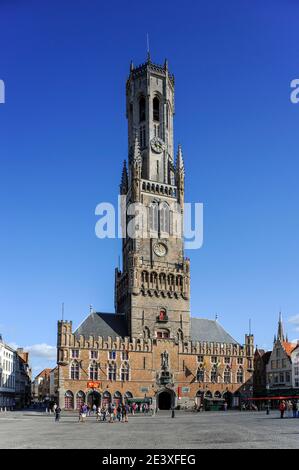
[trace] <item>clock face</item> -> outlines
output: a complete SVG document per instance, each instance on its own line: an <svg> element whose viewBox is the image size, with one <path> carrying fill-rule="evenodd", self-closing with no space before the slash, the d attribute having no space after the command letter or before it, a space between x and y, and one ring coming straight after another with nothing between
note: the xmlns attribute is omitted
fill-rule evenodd
<svg viewBox="0 0 299 470"><path fill-rule="evenodd" d="M154 137L151 141L151 149L156 153L160 153L164 150L164 146L165 147L163 142L160 138L156 137Z"/></svg>
<svg viewBox="0 0 299 470"><path fill-rule="evenodd" d="M167 249L165 245L161 243L158 243L154 245L154 252L156 255L161 257L166 255L167 251Z"/></svg>

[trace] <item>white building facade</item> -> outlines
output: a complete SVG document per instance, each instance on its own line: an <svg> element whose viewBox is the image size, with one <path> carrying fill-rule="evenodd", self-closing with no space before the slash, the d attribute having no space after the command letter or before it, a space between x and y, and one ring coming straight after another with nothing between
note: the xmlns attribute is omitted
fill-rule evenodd
<svg viewBox="0 0 299 470"><path fill-rule="evenodd" d="M0 409L12 409L15 405L15 396L16 374L16 351L8 345L4 343L0 335Z"/></svg>

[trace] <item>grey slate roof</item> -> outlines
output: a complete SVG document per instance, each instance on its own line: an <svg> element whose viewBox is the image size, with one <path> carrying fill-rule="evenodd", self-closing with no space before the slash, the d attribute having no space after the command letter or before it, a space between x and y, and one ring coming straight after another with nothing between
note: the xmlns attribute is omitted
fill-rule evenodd
<svg viewBox="0 0 299 470"><path fill-rule="evenodd" d="M127 326L125 318L125 315L104 313L92 312L86 318L73 333L77 336L82 335L87 338L92 335L96 336L102 336L106 339L110 335L113 339L118 336L123 337L128 336Z"/></svg>
<svg viewBox="0 0 299 470"><path fill-rule="evenodd" d="M238 344L238 342L230 336L218 322L219 321L200 318L196 318L192 317L191 320L191 339L194 341L200 341L226 343Z"/></svg>
<svg viewBox="0 0 299 470"><path fill-rule="evenodd" d="M101 336L105 338L109 336L114 340L117 336L122 337L129 336L125 316L121 314L105 313L93 312L87 316L74 332L77 337L81 335L85 336L87 338L92 335L96 337ZM231 337L217 321L200 318L191 318L191 339L194 341L200 341L226 343L238 344L238 342Z"/></svg>

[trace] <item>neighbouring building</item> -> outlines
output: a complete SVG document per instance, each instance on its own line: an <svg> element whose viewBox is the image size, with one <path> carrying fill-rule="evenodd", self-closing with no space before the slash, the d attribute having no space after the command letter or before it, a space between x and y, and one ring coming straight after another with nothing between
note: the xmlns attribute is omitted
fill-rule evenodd
<svg viewBox="0 0 299 470"><path fill-rule="evenodd" d="M4 342L0 334L0 410L5 409L9 409L22 408L29 405L31 397L30 385L31 383L31 371L29 367L29 353L20 348L16 350Z"/></svg>
<svg viewBox="0 0 299 470"><path fill-rule="evenodd" d="M281 312L279 316L277 335L274 338L272 351L265 351L260 349L256 349L254 357L254 375L253 379L254 393L254 397L276 397L299 396L299 349L297 343L289 342L287 336L285 336L284 331Z"/></svg>
<svg viewBox="0 0 299 470"><path fill-rule="evenodd" d="M32 383L32 399L34 403L39 404L47 404L50 400L50 377L51 369L49 368L45 368L35 377Z"/></svg>
<svg viewBox="0 0 299 470"><path fill-rule="evenodd" d="M174 94L174 76L169 72L167 60L163 65L154 64L148 56L147 62L137 67L131 63L129 76L126 85L126 114L128 122L128 163L124 163L121 179L120 193L126 213L122 218L123 239L122 248L122 269L115 270L115 314L91 311L78 328L74 329L71 321L59 321L57 339L58 363L58 392L60 406L66 409L78 408L83 401L94 403L123 400L132 401L152 401L159 409L168 409L178 405L190 407L204 403L206 407L217 406L226 400L230 406L240 406L241 400L251 395L254 351L253 334L245 335L244 344L240 344L225 331L218 321L192 317L190 313L190 260L184 256L184 241L180 229L184 210L185 170L182 148L179 144L175 159L173 118L175 113ZM133 204L141 210L144 216L142 228L135 226L135 237L129 236L127 229L131 221Z"/></svg>
<svg viewBox="0 0 299 470"><path fill-rule="evenodd" d="M55 402L59 401L58 400L58 366L57 366L51 370L50 373L50 378L49 391L50 401Z"/></svg>

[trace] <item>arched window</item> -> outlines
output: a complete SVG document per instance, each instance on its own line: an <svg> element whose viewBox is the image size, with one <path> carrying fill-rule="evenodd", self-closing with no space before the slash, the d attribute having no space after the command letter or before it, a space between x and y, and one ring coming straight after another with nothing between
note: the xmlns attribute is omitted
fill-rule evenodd
<svg viewBox="0 0 299 470"><path fill-rule="evenodd" d="M211 382L212 382L216 383L218 378L217 366L215 365L214 365L211 370Z"/></svg>
<svg viewBox="0 0 299 470"><path fill-rule="evenodd" d="M125 363L122 364L121 371L121 381L129 381L129 364L125 362Z"/></svg>
<svg viewBox="0 0 299 470"><path fill-rule="evenodd" d="M197 370L196 380L199 382L204 382L204 370L203 366L200 366Z"/></svg>
<svg viewBox="0 0 299 470"><path fill-rule="evenodd" d="M160 231L162 232L169 233L169 207L167 203L164 202L159 205L160 225Z"/></svg>
<svg viewBox="0 0 299 470"><path fill-rule="evenodd" d="M178 341L183 340L184 334L183 336L183 331L180 329L178 329L177 334L177 339L180 340Z"/></svg>
<svg viewBox="0 0 299 470"><path fill-rule="evenodd" d="M157 288L157 281L158 277L156 272L151 272L150 275L150 284L152 288Z"/></svg>
<svg viewBox="0 0 299 470"><path fill-rule="evenodd" d="M160 121L160 102L158 98L156 96L153 100L153 120L156 121Z"/></svg>
<svg viewBox="0 0 299 470"><path fill-rule="evenodd" d="M104 406L108 405L111 401L111 395L109 391L108 393L107 389L103 394L103 397L102 402L103 406Z"/></svg>
<svg viewBox="0 0 299 470"><path fill-rule="evenodd" d="M223 379L224 383L231 383L231 371L229 366L226 366L225 371L224 369L224 374Z"/></svg>
<svg viewBox="0 0 299 470"><path fill-rule="evenodd" d="M158 231L158 205L156 202L152 202L149 207L149 226L151 231Z"/></svg>
<svg viewBox="0 0 299 470"><path fill-rule="evenodd" d="M159 277L160 289L162 290L166 290L166 277L165 273L160 273Z"/></svg>
<svg viewBox="0 0 299 470"><path fill-rule="evenodd" d="M141 275L141 281L143 285L143 287L148 287L149 277L149 273L147 271L143 271Z"/></svg>
<svg viewBox="0 0 299 470"><path fill-rule="evenodd" d="M89 376L90 380L98 380L98 364L95 362L94 362L90 364L89 369Z"/></svg>
<svg viewBox="0 0 299 470"><path fill-rule="evenodd" d="M221 392L220 391L216 391L214 394L214 397L217 398L221 398Z"/></svg>
<svg viewBox="0 0 299 470"><path fill-rule="evenodd" d="M80 408L85 402L85 393L83 391L79 391L78 393L77 391L76 398L76 409L80 409Z"/></svg>
<svg viewBox="0 0 299 470"><path fill-rule="evenodd" d="M120 404L122 400L122 394L118 391L116 391L113 396L113 401L116 406Z"/></svg>
<svg viewBox="0 0 299 470"><path fill-rule="evenodd" d="M69 389L65 394L65 401L64 405L65 409L73 409L74 407L74 398L73 394Z"/></svg>
<svg viewBox="0 0 299 470"><path fill-rule="evenodd" d="M75 362L72 362L70 370L70 378L73 380L79 380L79 365L77 361L73 361Z"/></svg>
<svg viewBox="0 0 299 470"><path fill-rule="evenodd" d="M129 391L126 391L124 395L124 398L131 399L129 398L133 398L133 394Z"/></svg>
<svg viewBox="0 0 299 470"><path fill-rule="evenodd" d="M148 327L146 325L143 330L143 333L144 339L149 339L150 337L150 331Z"/></svg>
<svg viewBox="0 0 299 470"><path fill-rule="evenodd" d="M146 102L144 97L142 96L139 101L139 122L141 122L145 121L146 115L145 116L146 106Z"/></svg>
<svg viewBox="0 0 299 470"><path fill-rule="evenodd" d="M115 381L116 381L117 369L117 367L115 363L110 363L108 366L108 380Z"/></svg>
<svg viewBox="0 0 299 470"><path fill-rule="evenodd" d="M159 330L161 331L157 331L157 338L160 339L164 339L162 338L166 339L170 337L170 335L169 330Z"/></svg>
<svg viewBox="0 0 299 470"><path fill-rule="evenodd" d="M240 366L237 372L237 383L243 383L243 368Z"/></svg>

